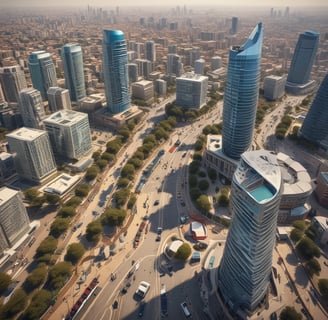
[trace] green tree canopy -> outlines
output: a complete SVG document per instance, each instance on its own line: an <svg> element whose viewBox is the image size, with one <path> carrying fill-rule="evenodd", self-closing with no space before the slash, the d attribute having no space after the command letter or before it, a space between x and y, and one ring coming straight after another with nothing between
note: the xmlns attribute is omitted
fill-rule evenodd
<svg viewBox="0 0 328 320"><path fill-rule="evenodd" d="M57 290L63 287L63 286L69 278L71 275L72 268L72 264L64 261L65 262L60 262L53 266L49 271L48 278L50 287L53 289Z"/></svg>
<svg viewBox="0 0 328 320"><path fill-rule="evenodd" d="M89 192L91 187L90 186L90 185L86 183L81 183L83 184L78 185L75 190L75 195L79 197L83 198L87 196Z"/></svg>
<svg viewBox="0 0 328 320"><path fill-rule="evenodd" d="M63 218L57 217L53 222L51 225L49 234L54 237L57 238L61 235L68 230L71 220L70 218Z"/></svg>
<svg viewBox="0 0 328 320"><path fill-rule="evenodd" d="M113 208L107 208L103 216L102 221L103 224L107 224L113 226L121 226L123 223L127 213L126 212L125 210Z"/></svg>
<svg viewBox="0 0 328 320"><path fill-rule="evenodd" d="M309 260L315 257L319 258L320 256L320 250L316 245L311 239L307 237L303 237L298 243L296 246L296 248L299 253L304 259Z"/></svg>
<svg viewBox="0 0 328 320"><path fill-rule="evenodd" d="M317 259L313 258L311 260L307 261L305 265L307 269L311 276L315 275L319 276L321 271L321 267L319 261Z"/></svg>
<svg viewBox="0 0 328 320"><path fill-rule="evenodd" d="M43 284L47 278L47 269L46 265L42 264L42 265L34 269L27 277L23 285L24 289L28 292L30 292L37 288Z"/></svg>
<svg viewBox="0 0 328 320"><path fill-rule="evenodd" d="M206 191L209 187L209 182L205 179L203 179L199 181L198 186L201 191Z"/></svg>
<svg viewBox="0 0 328 320"><path fill-rule="evenodd" d="M107 160L109 162L107 163L111 163L115 160L115 156L114 155L107 152L105 152L101 155L101 159Z"/></svg>
<svg viewBox="0 0 328 320"><path fill-rule="evenodd" d="M298 229L304 232L306 228L306 224L304 220L298 220L294 221L292 225L293 225L293 227Z"/></svg>
<svg viewBox="0 0 328 320"><path fill-rule="evenodd" d="M40 319L42 315L49 306L51 302L52 298L52 294L47 290L42 289L35 292L30 303L30 304L23 314L23 319L26 320L31 320Z"/></svg>
<svg viewBox="0 0 328 320"><path fill-rule="evenodd" d="M117 183L118 188L124 188L128 186L130 182L130 180L129 179L120 177Z"/></svg>
<svg viewBox="0 0 328 320"><path fill-rule="evenodd" d="M119 140L115 139L116 140L109 141L106 146L106 151L111 154L116 155L119 150L120 150L121 146L121 142Z"/></svg>
<svg viewBox="0 0 328 320"><path fill-rule="evenodd" d="M124 206L128 200L130 195L130 190L127 188L122 188L114 193L113 198L115 202L117 207L120 208Z"/></svg>
<svg viewBox="0 0 328 320"><path fill-rule="evenodd" d="M211 205L209 201L207 196L206 195L202 195L196 200L196 204L199 209L204 213L208 213L211 208Z"/></svg>
<svg viewBox="0 0 328 320"><path fill-rule="evenodd" d="M91 181L95 179L100 171L98 166L96 165L92 165L92 166L88 168L86 172L85 177L88 181ZM85 195L82 196L85 197Z"/></svg>
<svg viewBox="0 0 328 320"><path fill-rule="evenodd" d="M102 227L99 219L96 220L88 224L86 230L86 239L90 242L99 241L102 230Z"/></svg>
<svg viewBox="0 0 328 320"><path fill-rule="evenodd" d="M82 200L81 198L77 196L73 196L72 198L68 200L65 204L66 207L72 207L76 208L77 206L81 204Z"/></svg>
<svg viewBox="0 0 328 320"><path fill-rule="evenodd" d="M297 228L293 228L290 234L290 237L294 243L298 242L303 236L303 231Z"/></svg>
<svg viewBox="0 0 328 320"><path fill-rule="evenodd" d="M319 278L318 284L320 292L324 299L327 301L328 297L328 279L321 278L320 280Z"/></svg>
<svg viewBox="0 0 328 320"><path fill-rule="evenodd" d="M7 289L11 283L12 281L11 277L7 274L3 272L0 272L0 295L4 293Z"/></svg>
<svg viewBox="0 0 328 320"><path fill-rule="evenodd" d="M50 204L53 205L61 202L61 199L59 195L52 194L48 193L45 193L45 201Z"/></svg>
<svg viewBox="0 0 328 320"><path fill-rule="evenodd" d="M103 159L99 159L96 161L96 165L99 167L100 171L103 171L106 167L108 163L107 160Z"/></svg>
<svg viewBox="0 0 328 320"><path fill-rule="evenodd" d="M38 189L34 188L30 188L24 191L24 195L26 199L32 201L36 198L38 197L39 193Z"/></svg>
<svg viewBox="0 0 328 320"><path fill-rule="evenodd" d="M121 177L126 178L130 179L128 180L133 180L134 178L135 171L135 167L131 164L127 164L122 168L121 173Z"/></svg>
<svg viewBox="0 0 328 320"><path fill-rule="evenodd" d="M101 152L99 151L94 152L92 155L92 159L93 157L94 161L96 161L100 158L101 154Z"/></svg>
<svg viewBox="0 0 328 320"><path fill-rule="evenodd" d="M215 169L211 168L209 168L208 171L208 176L213 183L217 178L217 173Z"/></svg>
<svg viewBox="0 0 328 320"><path fill-rule="evenodd" d="M279 319L282 320L302 320L302 315L296 311L294 307L287 306L281 311Z"/></svg>
<svg viewBox="0 0 328 320"><path fill-rule="evenodd" d="M9 300L1 309L0 314L0 318L3 319L11 319L20 312L25 309L26 306L28 302L28 300L27 296L25 292L22 288L17 288L13 293Z"/></svg>
<svg viewBox="0 0 328 320"><path fill-rule="evenodd" d="M53 254L55 251L56 250L58 241L52 236L48 236L42 241L36 251L36 255L39 257L46 254Z"/></svg>
<svg viewBox="0 0 328 320"><path fill-rule="evenodd" d="M81 259L85 252L84 246L80 243L71 243L68 248L65 256L65 260L70 262L74 265Z"/></svg>
<svg viewBox="0 0 328 320"><path fill-rule="evenodd" d="M174 258L181 260L187 260L188 258L191 254L192 250L189 244L187 243L183 243L179 248L176 253L175 252Z"/></svg>
<svg viewBox="0 0 328 320"><path fill-rule="evenodd" d="M68 206L66 205L62 207L58 212L58 216L64 218L71 217L75 216L76 212L76 209L72 206Z"/></svg>

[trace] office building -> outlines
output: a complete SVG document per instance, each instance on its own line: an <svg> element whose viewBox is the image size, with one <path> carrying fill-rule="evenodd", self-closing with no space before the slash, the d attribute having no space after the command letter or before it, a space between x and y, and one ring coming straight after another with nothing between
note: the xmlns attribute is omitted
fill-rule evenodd
<svg viewBox="0 0 328 320"><path fill-rule="evenodd" d="M156 46L154 41L147 41L145 44L145 59L150 60L148 61L155 62L156 60Z"/></svg>
<svg viewBox="0 0 328 320"><path fill-rule="evenodd" d="M9 180L16 175L16 172L14 160L14 155L10 154L6 152L0 152L0 183L1 185L5 183L5 182Z"/></svg>
<svg viewBox="0 0 328 320"><path fill-rule="evenodd" d="M138 65L135 63L128 63L128 71L129 79L130 83L137 82L138 80Z"/></svg>
<svg viewBox="0 0 328 320"><path fill-rule="evenodd" d="M71 102L69 92L69 90L58 87L50 87L47 92L48 100L49 104L49 108L52 113L63 109L70 110L71 108Z"/></svg>
<svg viewBox="0 0 328 320"><path fill-rule="evenodd" d="M49 52L43 51L37 51L33 52L29 55L29 61L28 63L32 81L34 88L40 91L43 100L47 100L47 90L51 87L57 86L57 82L56 71L54 63Z"/></svg>
<svg viewBox="0 0 328 320"><path fill-rule="evenodd" d="M19 92L24 89L28 87L27 86L25 75L24 72L21 68L20 66L16 65L15 66L7 67L0 68L0 81L6 101L9 103L14 102L18 103L19 99Z"/></svg>
<svg viewBox="0 0 328 320"><path fill-rule="evenodd" d="M194 66L194 70L195 74L204 75L205 64L205 60L203 59L199 59L195 61Z"/></svg>
<svg viewBox="0 0 328 320"><path fill-rule="evenodd" d="M148 79L150 75L150 74L153 70L153 66L151 62L151 61L144 59L136 59L135 62L137 64L138 68L138 76L140 76L144 78L144 79Z"/></svg>
<svg viewBox="0 0 328 320"><path fill-rule="evenodd" d="M56 166L47 131L23 127L11 133L6 135L9 146L10 153L16 153L15 162L17 172L20 177L37 183L40 183L51 174L56 172Z"/></svg>
<svg viewBox="0 0 328 320"><path fill-rule="evenodd" d="M217 69L221 68L222 64L222 58L218 56L215 56L211 58L211 71L217 70Z"/></svg>
<svg viewBox="0 0 328 320"><path fill-rule="evenodd" d="M230 33L232 34L236 34L238 31L238 26L239 22L238 19L239 21L238 17L232 17L231 26Z"/></svg>
<svg viewBox="0 0 328 320"><path fill-rule="evenodd" d="M24 207L22 196L20 192L3 186L0 190L0 224L1 228L0 237L0 256L3 256L3 251L14 246L29 230L29 218L25 206Z"/></svg>
<svg viewBox="0 0 328 320"><path fill-rule="evenodd" d="M22 90L19 95L19 108L23 123L23 125L30 128L41 129L43 128L43 121L46 116L43 104L41 95L39 91L33 88L28 88Z"/></svg>
<svg viewBox="0 0 328 320"><path fill-rule="evenodd" d="M167 57L167 74L170 75L174 75L177 77L178 77L182 74L183 68L183 67L180 56L176 54L168 54Z"/></svg>
<svg viewBox="0 0 328 320"><path fill-rule="evenodd" d="M51 145L55 154L68 159L79 159L89 153L92 149L90 128L87 114L71 110L62 110L53 114L44 120L44 125L45 129L48 133Z"/></svg>
<svg viewBox="0 0 328 320"><path fill-rule="evenodd" d="M139 99L145 101L146 103L150 103L153 102L154 96L154 88L153 83L152 81L142 80L143 81L136 82L132 84L132 97L135 99Z"/></svg>
<svg viewBox="0 0 328 320"><path fill-rule="evenodd" d="M155 92L160 95L166 95L167 91L167 82L165 80L161 79L157 79L156 81L155 79Z"/></svg>
<svg viewBox="0 0 328 320"><path fill-rule="evenodd" d="M218 288L223 302L233 316L243 319L255 312L257 307L266 300L272 269L272 252L274 248L277 222L282 186L281 172L275 156L267 150L247 151L241 155L240 162L234 174L231 188L230 205L232 220L218 272L219 276Z"/></svg>
<svg viewBox="0 0 328 320"><path fill-rule="evenodd" d="M276 76L272 75L264 78L263 90L264 92L263 94L265 98L269 100L274 101L280 98L284 95L285 91L285 86L287 77L286 75L280 76Z"/></svg>
<svg viewBox="0 0 328 320"><path fill-rule="evenodd" d="M70 93L71 102L72 101L76 102L86 96L85 81L84 77L83 60L82 49L78 44L70 43L63 46L61 50L61 54L64 70L65 84Z"/></svg>
<svg viewBox="0 0 328 320"><path fill-rule="evenodd" d="M262 23L259 23L244 44L240 46L233 46L230 50L225 92L224 98L223 117L222 144L223 153L230 158L238 160L241 154L246 151L251 147L255 122L259 88L260 72L260 67L262 43L263 32Z"/></svg>
<svg viewBox="0 0 328 320"><path fill-rule="evenodd" d="M103 67L106 99L108 112L113 114L117 114L127 110L130 106L130 96L129 89L127 49L124 34L122 31L116 30L103 30Z"/></svg>
<svg viewBox="0 0 328 320"><path fill-rule="evenodd" d="M286 92L297 95L306 94L312 91L315 87L315 81L310 79L312 67L314 63L318 47L319 41L319 34L317 31L309 30L300 35L294 52L290 67L287 79L286 86Z"/></svg>
<svg viewBox="0 0 328 320"><path fill-rule="evenodd" d="M176 105L185 108L194 108L198 109L205 105L206 101L208 82L208 77L195 74L193 72L189 72L176 79Z"/></svg>
<svg viewBox="0 0 328 320"><path fill-rule="evenodd" d="M306 139L315 144L327 150L328 148L328 91L328 74L327 74L321 84L319 89L305 118L303 122L302 126L300 130L300 134Z"/></svg>
<svg viewBox="0 0 328 320"><path fill-rule="evenodd" d="M175 44L170 44L172 45L168 45L168 54L177 54L177 45Z"/></svg>

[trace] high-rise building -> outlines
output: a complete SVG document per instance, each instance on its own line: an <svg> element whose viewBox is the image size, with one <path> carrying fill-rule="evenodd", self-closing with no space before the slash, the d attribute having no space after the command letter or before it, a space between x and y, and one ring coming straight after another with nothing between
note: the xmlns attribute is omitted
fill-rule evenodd
<svg viewBox="0 0 328 320"><path fill-rule="evenodd" d="M230 33L232 34L236 34L238 31L238 22L239 24L238 19L239 21L238 17L232 17L232 21Z"/></svg>
<svg viewBox="0 0 328 320"><path fill-rule="evenodd" d="M22 196L20 192L3 186L0 190L0 224L1 228L0 237L0 255L2 257L3 251L13 246L28 232L29 228L29 218L25 206L24 207Z"/></svg>
<svg viewBox="0 0 328 320"><path fill-rule="evenodd" d="M47 100L47 91L49 87L57 86L57 82L56 71L54 63L49 52L43 51L32 52L29 56L29 68L33 85L34 88L40 91L43 100Z"/></svg>
<svg viewBox="0 0 328 320"><path fill-rule="evenodd" d="M206 100L208 83L208 77L204 76L198 75L192 72L189 72L176 79L176 105L181 107L188 108L195 108L199 109L206 104Z"/></svg>
<svg viewBox="0 0 328 320"><path fill-rule="evenodd" d="M82 49L78 44L70 43L62 46L61 53L62 61L64 69L65 83L66 87L69 91L71 100L76 102L86 96L85 81L84 77L83 60Z"/></svg>
<svg viewBox="0 0 328 320"><path fill-rule="evenodd" d="M24 126L31 128L42 129L43 125L43 121L46 116L43 104L41 95L39 91L33 88L28 88L22 90L19 95L19 108L22 118Z"/></svg>
<svg viewBox="0 0 328 320"><path fill-rule="evenodd" d="M103 30L103 67L105 87L105 91L108 111L113 114L118 114L130 108L130 96L129 89L127 49L124 33L119 30Z"/></svg>
<svg viewBox="0 0 328 320"><path fill-rule="evenodd" d="M153 41L147 41L145 44L145 58L150 61L153 62L157 61L156 60L156 49L155 42Z"/></svg>
<svg viewBox="0 0 328 320"><path fill-rule="evenodd" d="M128 63L128 69L129 81L132 83L138 81L138 65L135 63Z"/></svg>
<svg viewBox="0 0 328 320"><path fill-rule="evenodd" d="M173 75L172 74L178 77L182 74L183 67L182 65L180 56L176 54L168 54L167 57L167 72L169 75Z"/></svg>
<svg viewBox="0 0 328 320"><path fill-rule="evenodd" d="M172 45L168 45L168 54L177 54L177 45L175 44L170 44Z"/></svg>
<svg viewBox="0 0 328 320"><path fill-rule="evenodd" d="M14 155L10 154L6 152L0 152L0 184L2 185L7 181L16 175L16 171L14 161Z"/></svg>
<svg viewBox="0 0 328 320"><path fill-rule="evenodd" d="M167 91L167 82L165 80L161 79L156 79L155 82L155 90L157 94L162 95L166 95Z"/></svg>
<svg viewBox="0 0 328 320"><path fill-rule="evenodd" d="M68 159L79 159L89 153L92 148L90 127L89 125L88 114L71 110L61 110L51 115L44 120L44 126L49 135L50 140L54 153Z"/></svg>
<svg viewBox="0 0 328 320"><path fill-rule="evenodd" d="M266 297L272 271L272 253L275 243L275 237L282 185L281 172L275 155L265 150L243 152L239 165L234 174L231 188L230 205L232 220L219 269L219 290L222 300L229 309L230 313L235 315L243 312L251 315L259 305Z"/></svg>
<svg viewBox="0 0 328 320"><path fill-rule="evenodd" d="M19 100L19 92L24 89L27 88L27 85L24 72L21 68L21 67L17 65L15 66L0 68L0 80L5 98L5 99L8 103L11 102L18 102Z"/></svg>
<svg viewBox="0 0 328 320"><path fill-rule="evenodd" d="M315 87L315 81L311 81L310 78L312 67L314 63L316 54L318 48L319 42L319 34L317 31L309 30L301 34L300 34L294 53L291 63L290 68L287 79L286 88L286 92L294 94L306 94L312 91Z"/></svg>
<svg viewBox="0 0 328 320"><path fill-rule="evenodd" d="M47 92L48 99L49 105L50 110L52 113L63 109L70 110L71 108L71 102L69 92L69 90L58 87L50 87Z"/></svg>
<svg viewBox="0 0 328 320"><path fill-rule="evenodd" d="M151 61L144 59L136 59L135 62L137 64L138 68L138 76L142 76L144 79L148 79L150 74L153 70L153 69Z"/></svg>
<svg viewBox="0 0 328 320"><path fill-rule="evenodd" d="M18 175L22 178L28 179L28 180L39 183L48 176L56 171L56 166L47 131L23 127L11 133L6 135L9 146L10 152L16 153L15 162Z"/></svg>
<svg viewBox="0 0 328 320"><path fill-rule="evenodd" d="M194 64L194 70L195 74L203 75L204 74L205 64L205 60L201 58L197 60L196 60Z"/></svg>
<svg viewBox="0 0 328 320"><path fill-rule="evenodd" d="M328 129L327 125L328 121L328 73L322 82L313 102L305 118L300 131L301 135L305 138L313 143L322 147L328 150Z"/></svg>
<svg viewBox="0 0 328 320"><path fill-rule="evenodd" d="M216 70L220 68L222 63L222 58L218 56L215 56L211 58L211 69L212 71Z"/></svg>
<svg viewBox="0 0 328 320"><path fill-rule="evenodd" d="M259 90L260 70L261 53L263 33L262 23L259 23L244 44L240 46L233 46L230 50L225 92L224 98L223 117L222 146L222 150L225 155L233 159L239 159L241 154L249 149L251 145L255 123L257 103Z"/></svg>
<svg viewBox="0 0 328 320"><path fill-rule="evenodd" d="M264 93L263 94L266 99L274 101L280 98L284 95L285 89L286 79L287 79L286 75L280 76L276 76L272 75L264 78L263 89Z"/></svg>

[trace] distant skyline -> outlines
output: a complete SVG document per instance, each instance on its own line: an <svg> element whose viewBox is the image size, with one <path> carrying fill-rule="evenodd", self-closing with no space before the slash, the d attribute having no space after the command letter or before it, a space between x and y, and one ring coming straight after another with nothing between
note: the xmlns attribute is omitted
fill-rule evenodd
<svg viewBox="0 0 328 320"><path fill-rule="evenodd" d="M22 7L35 6L44 7L48 6L51 7L68 6L72 7L76 6L77 7L88 6L86 5L101 7L132 6L161 6L166 7L171 6L173 7L186 5L188 7L194 6L203 7L209 6L226 7L248 7L256 6L265 7L299 7L303 6L312 7L328 6L327 0L315 0L311 1L305 0L272 0L268 2L264 2L263 0L251 0L246 2L241 0L231 0L227 2L226 0L206 0L201 3L197 0L180 1L170 0L163 2L155 2L151 0L143 0L136 2L132 0L109 1L103 0L69 0L71 1L63 0L50 1L40 0L1 0L0 7Z"/></svg>

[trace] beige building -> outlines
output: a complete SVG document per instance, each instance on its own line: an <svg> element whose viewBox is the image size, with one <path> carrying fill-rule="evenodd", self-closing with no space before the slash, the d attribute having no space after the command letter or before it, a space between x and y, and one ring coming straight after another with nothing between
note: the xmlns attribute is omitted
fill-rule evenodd
<svg viewBox="0 0 328 320"><path fill-rule="evenodd" d="M132 98L142 100L148 103L149 103L153 102L154 96L154 89L153 82L151 81L143 80L132 84Z"/></svg>

